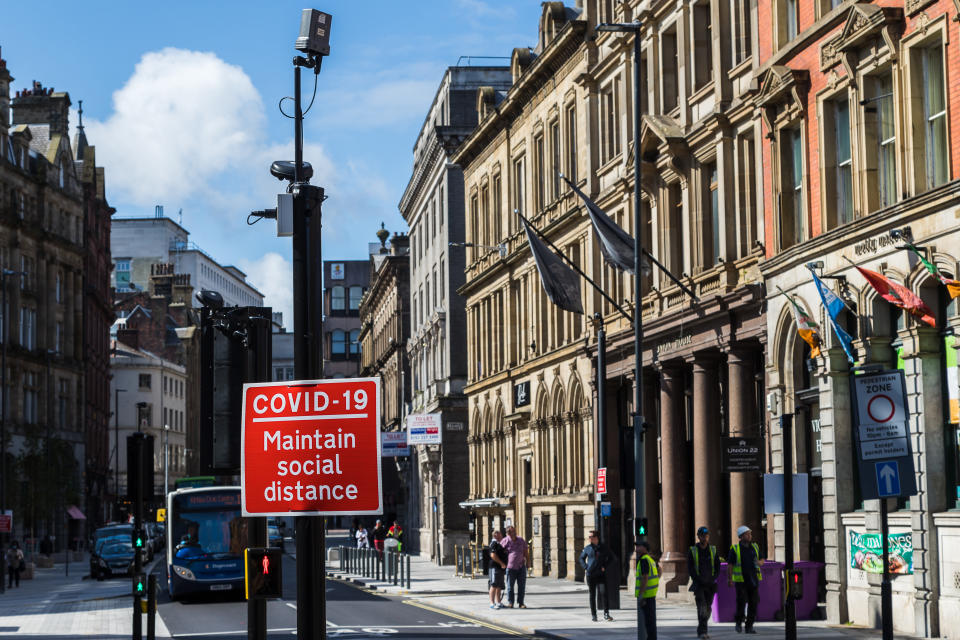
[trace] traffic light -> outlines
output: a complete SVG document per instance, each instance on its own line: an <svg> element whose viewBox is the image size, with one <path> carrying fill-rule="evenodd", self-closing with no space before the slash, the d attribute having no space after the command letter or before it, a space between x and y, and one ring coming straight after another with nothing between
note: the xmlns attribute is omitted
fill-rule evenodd
<svg viewBox="0 0 960 640"><path fill-rule="evenodd" d="M282 554L280 548L246 548L244 552L245 566L245 599L273 599L282 597Z"/></svg>
<svg viewBox="0 0 960 640"><path fill-rule="evenodd" d="M641 539L645 538L648 534L648 517L641 517L637 519L637 538Z"/></svg>
<svg viewBox="0 0 960 640"><path fill-rule="evenodd" d="M133 574L133 595L142 597L147 595L147 581L146 574L141 572Z"/></svg>
<svg viewBox="0 0 960 640"><path fill-rule="evenodd" d="M803 579L801 571L794 569L786 570L786 598L789 600L800 600L803 596Z"/></svg>
<svg viewBox="0 0 960 640"><path fill-rule="evenodd" d="M138 551L144 549L145 545L145 535L143 529L135 529L132 533L131 542L133 547Z"/></svg>

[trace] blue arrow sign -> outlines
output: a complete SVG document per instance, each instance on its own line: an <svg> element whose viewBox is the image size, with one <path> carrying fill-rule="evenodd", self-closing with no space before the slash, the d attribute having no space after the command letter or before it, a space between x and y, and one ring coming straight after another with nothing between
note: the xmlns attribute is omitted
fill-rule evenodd
<svg viewBox="0 0 960 640"><path fill-rule="evenodd" d="M899 472L899 467L897 461L885 461L875 463L875 468L878 491L878 497L885 498L899 496L901 492Z"/></svg>

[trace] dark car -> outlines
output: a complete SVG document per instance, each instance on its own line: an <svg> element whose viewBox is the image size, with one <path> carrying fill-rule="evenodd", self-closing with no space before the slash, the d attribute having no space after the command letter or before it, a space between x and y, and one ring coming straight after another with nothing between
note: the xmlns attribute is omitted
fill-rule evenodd
<svg viewBox="0 0 960 640"><path fill-rule="evenodd" d="M284 551L284 539L279 530L278 527L272 525L268 525L268 542L269 546L278 548L282 551Z"/></svg>
<svg viewBox="0 0 960 640"><path fill-rule="evenodd" d="M132 573L135 555L136 554L129 537L110 537L100 539L91 556L91 577L100 580L107 576L120 575L128 575Z"/></svg>

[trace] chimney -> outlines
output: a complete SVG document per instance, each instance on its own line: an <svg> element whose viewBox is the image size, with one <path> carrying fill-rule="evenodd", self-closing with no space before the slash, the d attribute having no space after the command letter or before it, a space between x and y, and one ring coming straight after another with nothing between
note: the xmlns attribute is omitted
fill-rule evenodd
<svg viewBox="0 0 960 640"><path fill-rule="evenodd" d="M407 254L409 250L409 237L404 233L394 233L390 241L390 245L392 254L398 256Z"/></svg>
<svg viewBox="0 0 960 640"><path fill-rule="evenodd" d="M67 135L70 102L69 94L65 92L54 92L52 88L46 88L38 81L34 81L32 88L18 91L12 102L14 125L24 124L31 125L47 124L50 128L50 135Z"/></svg>
<svg viewBox="0 0 960 640"><path fill-rule="evenodd" d="M0 132L6 132L9 125L10 103L10 84L13 79L6 67L6 62L2 57L2 50L0 50Z"/></svg>
<svg viewBox="0 0 960 640"><path fill-rule="evenodd" d="M120 328L117 332L117 341L134 349L139 349L139 331L134 328Z"/></svg>

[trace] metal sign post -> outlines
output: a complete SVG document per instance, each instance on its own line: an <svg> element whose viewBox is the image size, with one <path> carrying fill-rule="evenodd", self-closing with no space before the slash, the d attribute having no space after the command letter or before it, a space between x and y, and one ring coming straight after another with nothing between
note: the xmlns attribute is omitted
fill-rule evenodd
<svg viewBox="0 0 960 640"><path fill-rule="evenodd" d="M857 450L859 477L864 500L880 499L880 506L883 572L881 586L882 640L893 640L892 607L892 590L889 567L889 549L888 498L915 495L917 491L914 463L910 443L904 371L892 370L866 373L851 377L854 433Z"/></svg>

